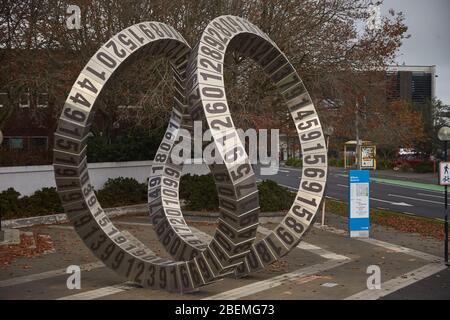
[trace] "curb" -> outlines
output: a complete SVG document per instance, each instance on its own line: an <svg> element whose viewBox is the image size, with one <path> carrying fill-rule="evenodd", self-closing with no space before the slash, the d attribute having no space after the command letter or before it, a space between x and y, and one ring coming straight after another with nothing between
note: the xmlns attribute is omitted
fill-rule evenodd
<svg viewBox="0 0 450 320"><path fill-rule="evenodd" d="M13 229L29 227L39 225L48 225L66 223L69 221L65 213L60 214L56 214L43 216L39 216L15 219L5 220L1 222L2 229L5 228ZM147 212L148 208L146 203L142 204L121 207L109 208L104 209L107 216L111 218L128 215L133 215ZM185 217L208 218L219 218L219 213L217 212L182 211ZM280 212L265 212L259 214L259 217L265 217L269 218L274 217L284 217L286 213Z"/></svg>
<svg viewBox="0 0 450 320"><path fill-rule="evenodd" d="M18 230L10 229L6 229L1 231L2 235L0 239L0 245L13 245L20 244L20 231Z"/></svg>
<svg viewBox="0 0 450 320"><path fill-rule="evenodd" d="M57 214L42 216L31 217L15 219L5 220L1 223L2 228L8 228L12 229L19 228L29 227L37 225L49 225L54 224L65 223L69 222L66 214L62 213L63 214ZM123 207L109 208L104 209L107 216L111 218L126 215L130 215L145 212L147 211L147 204L141 204L137 205L127 206Z"/></svg>
<svg viewBox="0 0 450 320"><path fill-rule="evenodd" d="M438 178L436 177L434 182L433 182L426 180L409 177L396 177L388 175L378 174L376 174L371 177L378 178L387 179L404 181L408 181L420 183L437 185L438 181Z"/></svg>

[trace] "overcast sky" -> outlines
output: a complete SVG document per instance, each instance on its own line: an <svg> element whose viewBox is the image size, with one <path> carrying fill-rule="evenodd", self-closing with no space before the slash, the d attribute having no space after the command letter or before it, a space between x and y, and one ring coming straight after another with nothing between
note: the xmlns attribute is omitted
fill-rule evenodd
<svg viewBox="0 0 450 320"><path fill-rule="evenodd" d="M450 105L450 0L384 0L382 11L383 15L387 14L390 8L404 13L406 18L405 22L408 27L408 33L412 37L403 42L398 59L399 64L405 63L408 65L436 65L438 78L436 80L436 96L445 104Z"/></svg>

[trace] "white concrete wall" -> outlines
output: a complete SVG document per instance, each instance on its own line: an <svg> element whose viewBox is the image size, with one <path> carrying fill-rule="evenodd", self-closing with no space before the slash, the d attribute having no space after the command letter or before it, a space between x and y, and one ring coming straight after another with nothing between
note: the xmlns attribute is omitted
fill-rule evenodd
<svg viewBox="0 0 450 320"><path fill-rule="evenodd" d="M36 191L44 187L56 187L55 182L53 167L52 165L45 165L41 166L0 167L0 192L12 187L23 195L31 195ZM150 172L152 161L136 161L132 162L116 162L94 163L88 165L91 182L97 190L101 189L108 178L127 177L133 178L140 182L145 182ZM183 169L183 174L191 173L192 174L206 174L210 171L206 165L186 165Z"/></svg>

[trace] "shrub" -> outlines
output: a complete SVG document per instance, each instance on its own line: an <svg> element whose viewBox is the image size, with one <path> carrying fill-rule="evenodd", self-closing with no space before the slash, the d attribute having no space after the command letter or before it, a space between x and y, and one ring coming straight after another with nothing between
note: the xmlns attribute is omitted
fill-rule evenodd
<svg viewBox="0 0 450 320"><path fill-rule="evenodd" d="M35 192L32 196L21 199L23 202L23 211L29 212L33 215L45 215L55 213L60 213L64 212L59 196L56 190L53 186L52 188L44 188Z"/></svg>
<svg viewBox="0 0 450 320"><path fill-rule="evenodd" d="M295 194L290 192L286 189L280 186L275 182L270 180L266 180L258 185L260 205L262 212L272 212L286 210L290 208L295 198Z"/></svg>
<svg viewBox="0 0 450 320"><path fill-rule="evenodd" d="M97 196L99 201L103 207L114 207L130 205L136 204L143 203L147 201L147 185L144 183L140 183L132 178L126 178L120 177L113 179L108 179L103 188L97 192Z"/></svg>
<svg viewBox="0 0 450 320"><path fill-rule="evenodd" d="M218 210L218 197L214 180L211 174L201 176L189 174L182 176L180 183L180 198L185 200L186 202L185 208L189 210Z"/></svg>
<svg viewBox="0 0 450 320"><path fill-rule="evenodd" d="M98 162L110 162L133 161L149 160L153 159L159 146L164 134L164 128L151 132L141 129L136 129L130 132L126 135L120 135L115 137L110 140L104 137L98 136L89 138L88 143L88 151L87 155L89 163Z"/></svg>
<svg viewBox="0 0 450 320"><path fill-rule="evenodd" d="M3 218L7 218L20 210L20 206L19 201L20 193L16 191L12 188L8 188L7 190L0 193L0 212Z"/></svg>
<svg viewBox="0 0 450 320"><path fill-rule="evenodd" d="M344 161L343 159L335 158L329 158L328 161L328 165L332 167L344 167Z"/></svg>
<svg viewBox="0 0 450 320"><path fill-rule="evenodd" d="M297 167L297 168L302 167L302 159L296 158L288 158L285 164L288 166Z"/></svg>
<svg viewBox="0 0 450 320"><path fill-rule="evenodd" d="M430 173L434 172L434 167L433 162L429 161L425 161L418 164L414 167L414 171L418 173Z"/></svg>
<svg viewBox="0 0 450 320"><path fill-rule="evenodd" d="M2 218L17 218L29 216L33 216L46 215L63 212L63 210L56 188L44 188L35 192L33 195L20 198L20 193L11 188L0 193L0 210L2 214Z"/></svg>
<svg viewBox="0 0 450 320"><path fill-rule="evenodd" d="M30 216L46 215L64 212L59 197L55 188L44 188L36 192L31 196L20 197L20 193L11 188L0 193L0 211L4 219L29 217ZM218 198L215 183L211 174L199 176L197 175L186 175L181 178L180 187L180 198L186 200L186 210L218 210ZM145 203L147 200L147 184L138 182L132 178L121 178L110 179L105 183L104 188L96 192L99 201L104 208L122 206ZM267 180L258 185L261 212L270 212L288 210L294 201L295 195L273 181Z"/></svg>
<svg viewBox="0 0 450 320"><path fill-rule="evenodd" d="M413 170L413 169L410 164L406 163L402 163L404 164L401 164L399 168L401 172L412 172Z"/></svg>
<svg viewBox="0 0 450 320"><path fill-rule="evenodd" d="M380 160L377 160L377 169L381 170L392 169L394 166L393 162L389 160L382 159L378 159Z"/></svg>
<svg viewBox="0 0 450 320"><path fill-rule="evenodd" d="M218 210L218 198L215 184L212 175L208 174L209 175L197 176L186 175L181 178L180 191L180 198L186 200L186 204L185 208L189 210ZM285 210L289 209L293 202L295 197L295 195L279 185L275 182L267 179L258 185L261 212L271 212Z"/></svg>

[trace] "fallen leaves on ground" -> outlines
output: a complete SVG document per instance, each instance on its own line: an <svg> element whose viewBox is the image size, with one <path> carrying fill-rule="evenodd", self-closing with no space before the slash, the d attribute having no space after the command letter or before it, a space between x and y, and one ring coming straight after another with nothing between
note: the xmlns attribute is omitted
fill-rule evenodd
<svg viewBox="0 0 450 320"><path fill-rule="evenodd" d="M51 240L50 236L38 234L38 235L22 233L20 235L21 240L20 244L14 245L8 245L0 246L0 268L4 268L8 266L15 260L19 258L34 258L43 254L54 250L53 242ZM20 266L24 269L28 269L32 266L26 265Z"/></svg>
<svg viewBox="0 0 450 320"><path fill-rule="evenodd" d="M379 225L395 229L395 230L407 233L415 233L425 237L432 237L439 240L444 240L444 225L442 222L431 219L420 217L414 217L399 213L378 209L370 209L370 220L371 224ZM348 217L348 208L347 204L339 201L327 200L326 205L326 211L344 217Z"/></svg>
<svg viewBox="0 0 450 320"><path fill-rule="evenodd" d="M276 261L270 265L267 269L268 272L287 272L288 270L288 265L287 261L283 260L278 260L280 261Z"/></svg>

